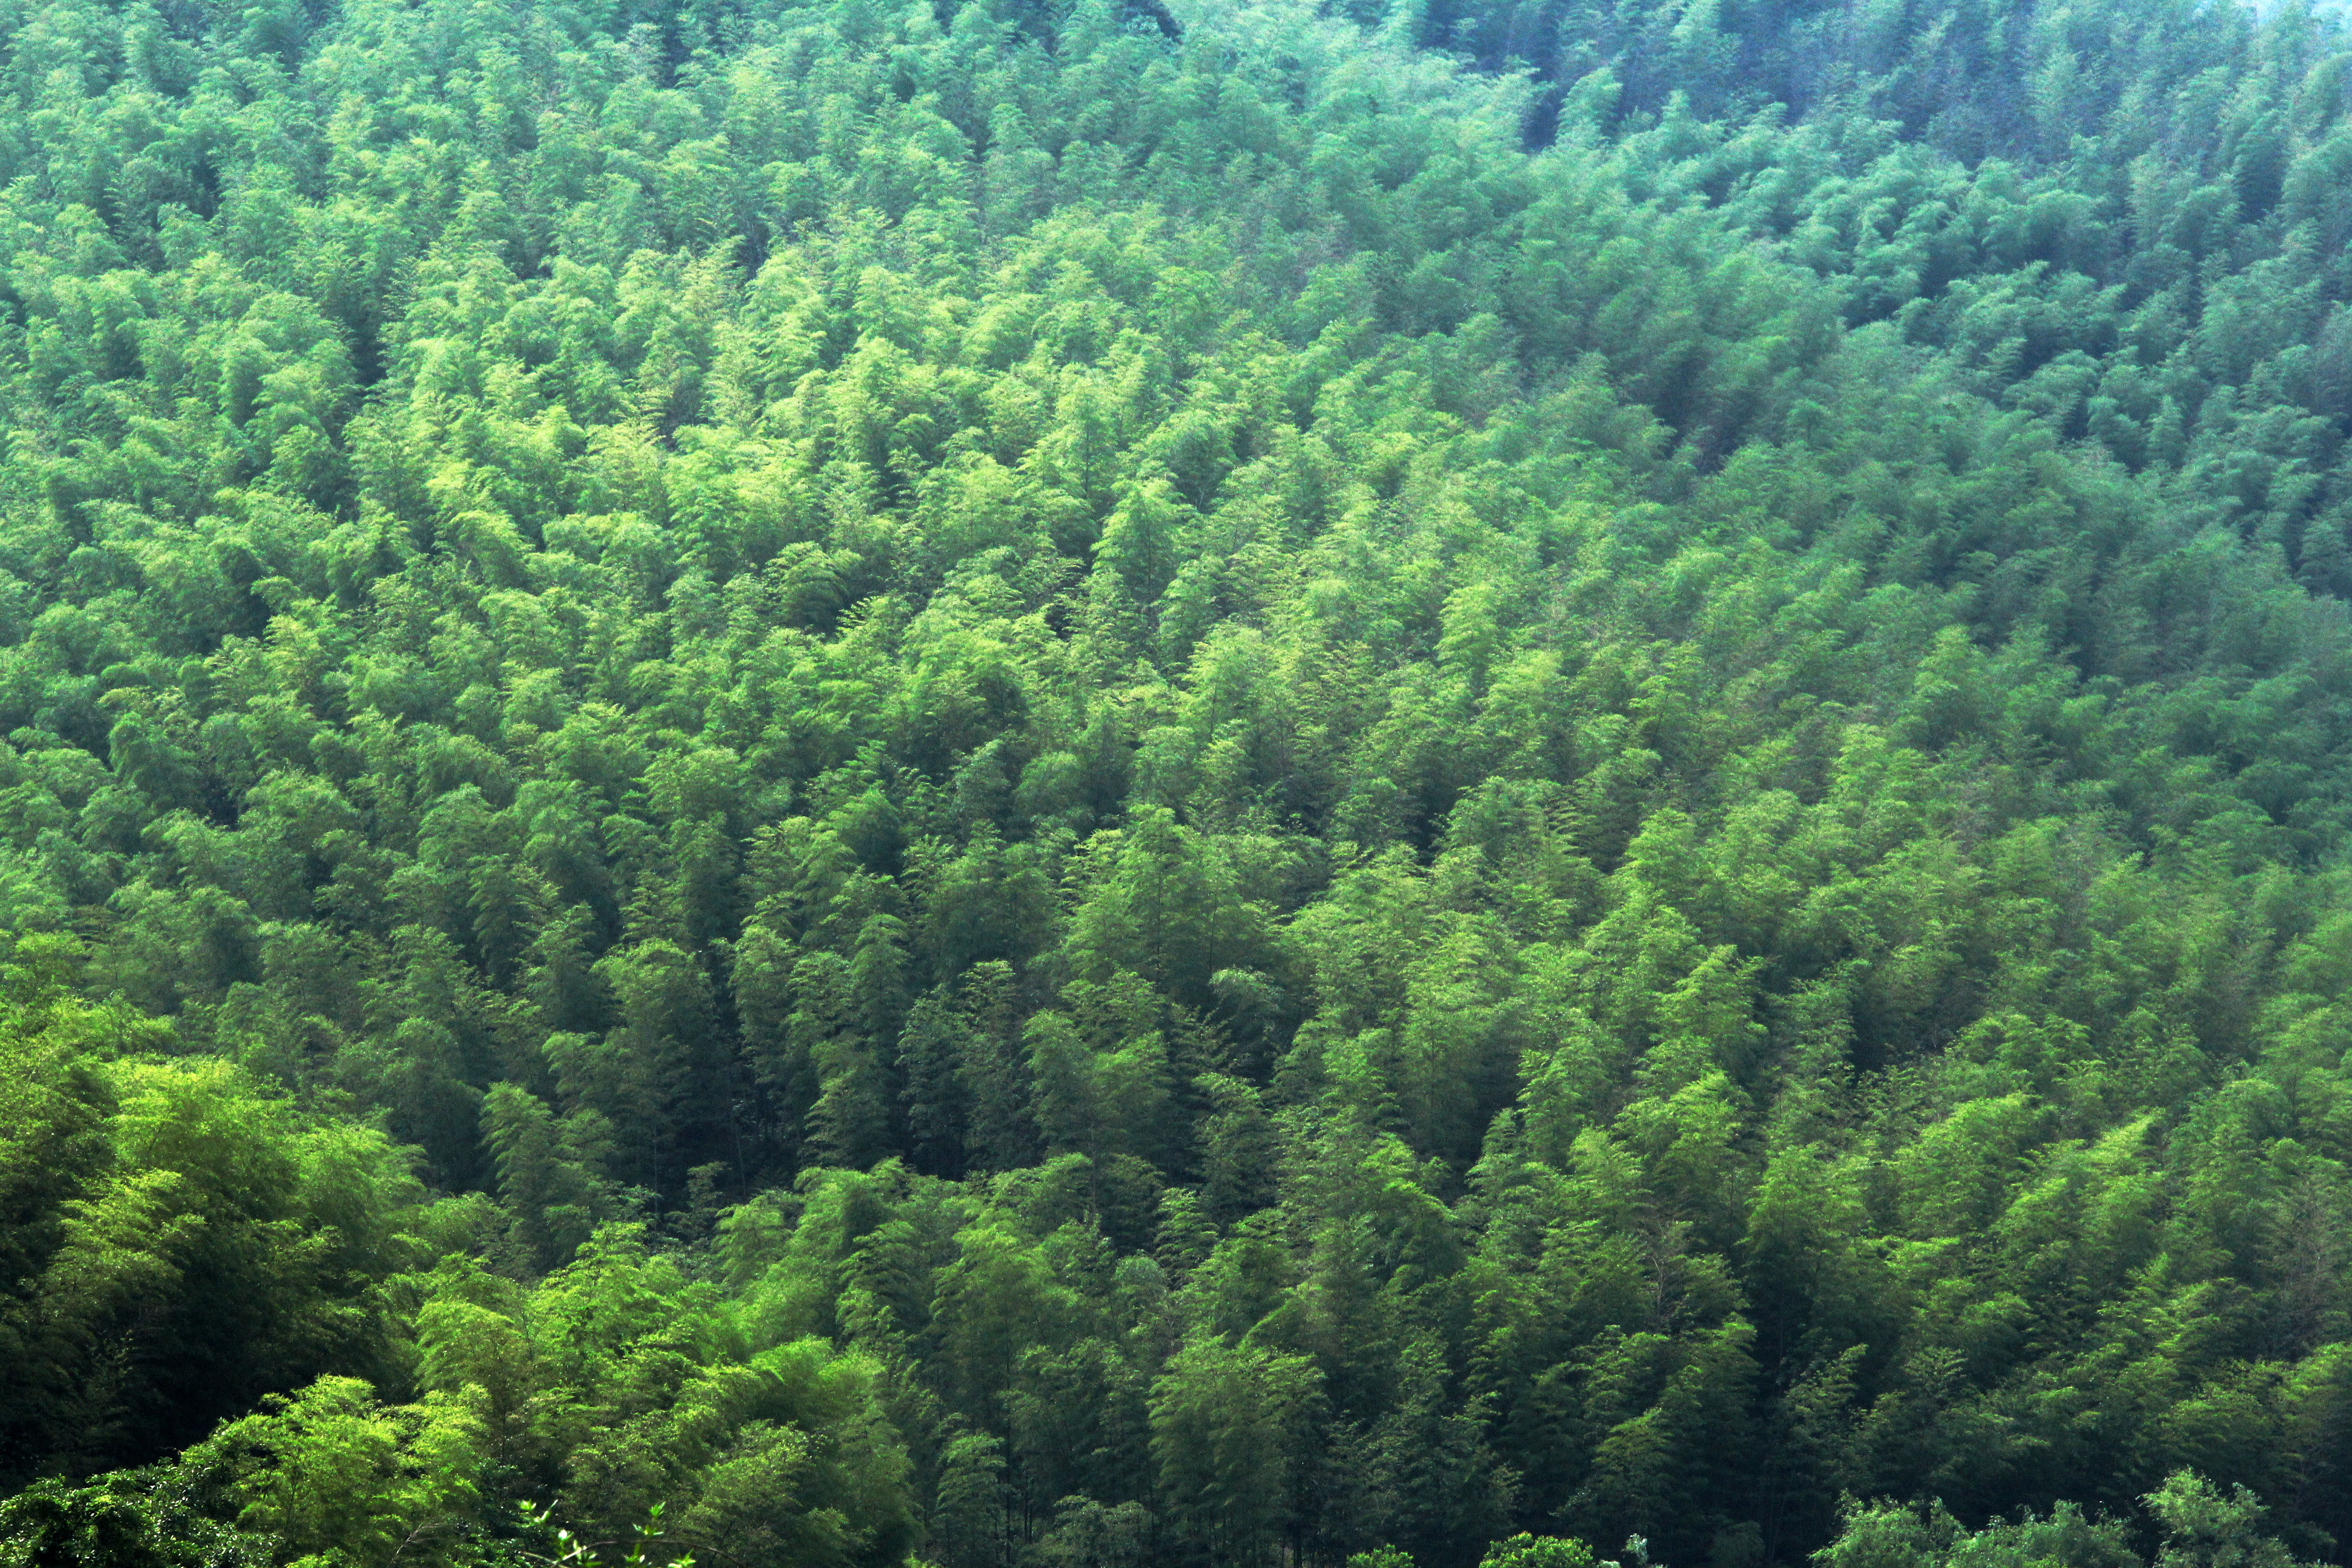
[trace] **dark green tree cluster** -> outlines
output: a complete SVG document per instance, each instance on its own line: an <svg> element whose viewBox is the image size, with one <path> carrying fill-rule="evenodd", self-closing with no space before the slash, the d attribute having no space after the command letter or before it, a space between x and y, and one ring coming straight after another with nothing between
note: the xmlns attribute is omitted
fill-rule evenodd
<svg viewBox="0 0 2352 1568"><path fill-rule="evenodd" d="M0 0L0 913L14 958L0 1049L1 1565L705 1563L832 1568L1378 1567L1706 1565L2271 1568L2352 1548L2352 518L2346 27L2336 19L2123 5L1321 14L1303 4L352 0L227 8Z"/></svg>

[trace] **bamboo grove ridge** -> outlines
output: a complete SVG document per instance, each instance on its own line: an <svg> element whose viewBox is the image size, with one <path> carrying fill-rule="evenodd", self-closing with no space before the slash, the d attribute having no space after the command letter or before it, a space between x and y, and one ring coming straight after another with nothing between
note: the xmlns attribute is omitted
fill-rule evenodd
<svg viewBox="0 0 2352 1568"><path fill-rule="evenodd" d="M0 0L0 1568L2298 1568L2352 1550L2352 20L2302 0Z"/></svg>

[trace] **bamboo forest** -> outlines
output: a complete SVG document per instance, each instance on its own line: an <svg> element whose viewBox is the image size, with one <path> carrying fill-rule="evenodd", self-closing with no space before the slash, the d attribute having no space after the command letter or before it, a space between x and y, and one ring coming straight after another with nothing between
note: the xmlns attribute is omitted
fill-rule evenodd
<svg viewBox="0 0 2352 1568"><path fill-rule="evenodd" d="M0 0L0 1568L2292 1568L2352 1561L2352 16L2331 0Z"/></svg>

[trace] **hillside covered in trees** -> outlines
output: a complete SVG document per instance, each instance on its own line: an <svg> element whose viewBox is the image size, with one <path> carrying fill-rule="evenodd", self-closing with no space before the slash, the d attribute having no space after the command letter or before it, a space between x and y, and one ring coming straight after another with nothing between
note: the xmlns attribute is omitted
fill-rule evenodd
<svg viewBox="0 0 2352 1568"><path fill-rule="evenodd" d="M2145 0L0 0L0 1568L2280 1568L2352 1556L2352 29L2328 9Z"/></svg>

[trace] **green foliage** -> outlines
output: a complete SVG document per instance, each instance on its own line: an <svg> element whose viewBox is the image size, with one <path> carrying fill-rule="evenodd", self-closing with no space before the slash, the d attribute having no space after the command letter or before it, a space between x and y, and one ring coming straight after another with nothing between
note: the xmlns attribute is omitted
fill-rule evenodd
<svg viewBox="0 0 2352 1568"><path fill-rule="evenodd" d="M363 1382L330 1376L288 1396L269 1397L261 1412L226 1425L205 1444L234 1474L241 1526L275 1538L286 1553L341 1568L382 1568L398 1557L446 1561L445 1541L477 1500L471 1479L478 1463L477 1426L463 1408L433 1395L420 1405L384 1409Z"/></svg>
<svg viewBox="0 0 2352 1568"><path fill-rule="evenodd" d="M1481 1562L1481 1568L1591 1568L1596 1559L1589 1547L1577 1539L1547 1536L1541 1537L1522 1533L1491 1544Z"/></svg>
<svg viewBox="0 0 2352 1568"><path fill-rule="evenodd" d="M1857 1568L1863 1564L2063 1564L2067 1568L2130 1568L2146 1561L2136 1549L2135 1533L2123 1521L2091 1517L2063 1501L2045 1518L2029 1510L1971 1532L1937 1504L1917 1509L1887 1503L1848 1509L1841 1535L1814 1558L1824 1568ZM2143 1500L2162 1542L2152 1560L2158 1564L2262 1563L2283 1568L2298 1561L2285 1544L2263 1531L2263 1509L2244 1487L2225 1489L2187 1469L2174 1473Z"/></svg>
<svg viewBox="0 0 2352 1568"><path fill-rule="evenodd" d="M1155 0L176 6L21 0L0 18L0 1564L791 1563L796 1568L1567 1564L1606 1541L1685 1568L2061 1562L2074 1568L2279 1568L2352 1543L2352 291L2344 20L2304 6L1697 5Z"/></svg>
<svg viewBox="0 0 2352 1568"><path fill-rule="evenodd" d="M92 1005L24 984L21 968L16 995L0 1009L0 1080L10 1103L4 1187L10 1217L0 1322L0 1449L16 1479L60 1466L96 1469L194 1439L273 1387L331 1364L373 1366L387 1352L370 1286L420 1255L420 1192L402 1154L373 1131L304 1115L229 1062L152 1055L170 1035L118 1005Z"/></svg>
<svg viewBox="0 0 2352 1568"><path fill-rule="evenodd" d="M222 1522L218 1481L188 1466L116 1473L82 1487L54 1479L39 1481L0 1503L0 1561L12 1568L261 1568L275 1562L275 1542Z"/></svg>

